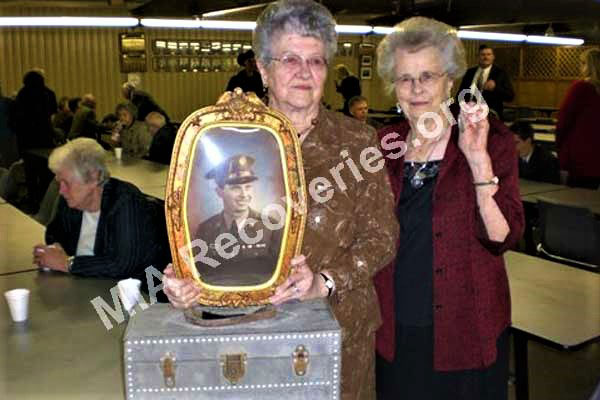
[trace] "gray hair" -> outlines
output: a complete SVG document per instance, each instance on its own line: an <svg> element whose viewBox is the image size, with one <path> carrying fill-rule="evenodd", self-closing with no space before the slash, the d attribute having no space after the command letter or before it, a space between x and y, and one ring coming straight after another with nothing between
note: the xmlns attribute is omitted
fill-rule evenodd
<svg viewBox="0 0 600 400"><path fill-rule="evenodd" d="M339 78L344 78L352 75L351 71L350 70L346 65L342 64L338 64L335 68L336 73L339 75Z"/></svg>
<svg viewBox="0 0 600 400"><path fill-rule="evenodd" d="M264 65L268 65L272 57L271 49L274 36L281 33L295 34L305 37L312 37L322 41L325 48L325 57L328 62L332 59L337 50L337 34L335 30L335 21L332 15L326 7L311 0L280 0L269 5L258 18L253 34L253 48L257 55L257 59Z"/></svg>
<svg viewBox="0 0 600 400"><path fill-rule="evenodd" d="M361 95L356 95L358 96L354 96L348 100L348 107L350 108L356 103L360 102L364 102L368 104L368 102L367 98Z"/></svg>
<svg viewBox="0 0 600 400"><path fill-rule="evenodd" d="M98 184L102 185L107 182L110 177L110 173L107 167L105 158L107 154L100 144L94 140L89 138L77 138L53 150L48 161L49 167L54 174L65 168L72 169L78 177L82 183L90 183L93 178L92 174L98 171Z"/></svg>
<svg viewBox="0 0 600 400"><path fill-rule="evenodd" d="M153 112L148 113L146 117L145 116L145 121L148 122L152 121L157 123L161 128L166 125L166 119L163 114L160 113L155 111L151 111Z"/></svg>
<svg viewBox="0 0 600 400"><path fill-rule="evenodd" d="M396 59L395 55L396 49L405 49L411 51L417 51L430 46L439 50L445 70L451 80L456 80L463 76L467 67L464 47L457 35L456 29L444 23L433 19L422 17L414 17L403 21L395 26L393 31L386 36L379 44L377 50L377 64L378 73L384 82L389 93L393 93L394 87Z"/></svg>

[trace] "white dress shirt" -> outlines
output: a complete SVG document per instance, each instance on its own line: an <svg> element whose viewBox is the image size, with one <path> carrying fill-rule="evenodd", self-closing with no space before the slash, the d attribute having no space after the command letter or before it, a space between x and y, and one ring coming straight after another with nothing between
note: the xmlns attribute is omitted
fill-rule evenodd
<svg viewBox="0 0 600 400"><path fill-rule="evenodd" d="M100 212L100 210L96 212L90 212L84 211L83 213L81 227L75 256L93 256L96 236Z"/></svg>
<svg viewBox="0 0 600 400"><path fill-rule="evenodd" d="M479 67L474 75L470 88L472 90L476 88L481 76L482 76L482 85L481 90L483 90L483 86L487 80L488 80L492 65L489 66L485 68L483 68Z"/></svg>

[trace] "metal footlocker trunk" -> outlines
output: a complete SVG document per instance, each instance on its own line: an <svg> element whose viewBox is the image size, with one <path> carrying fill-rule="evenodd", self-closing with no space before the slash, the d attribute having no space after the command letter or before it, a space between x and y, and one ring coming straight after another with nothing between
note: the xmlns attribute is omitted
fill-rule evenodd
<svg viewBox="0 0 600 400"><path fill-rule="evenodd" d="M124 368L127 399L145 399L278 400L299 400L340 399L341 343L341 333L340 328L325 300L288 303L277 308L276 316L270 319L231 326L206 328L193 325L187 322L182 313L162 304L156 304L132 317L129 322L124 337Z"/></svg>

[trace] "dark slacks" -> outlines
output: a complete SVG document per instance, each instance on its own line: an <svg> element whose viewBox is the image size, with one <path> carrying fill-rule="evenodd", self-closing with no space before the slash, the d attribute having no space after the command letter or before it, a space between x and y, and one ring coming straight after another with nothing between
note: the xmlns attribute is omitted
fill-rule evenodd
<svg viewBox="0 0 600 400"><path fill-rule="evenodd" d="M508 395L508 359L509 355L508 330L504 331L498 339L497 344L498 356L495 363L486 368L446 372L433 370L433 327L415 327L397 326L396 341L396 359L391 363L378 356L376 370L376 380L378 400L506 400Z"/></svg>

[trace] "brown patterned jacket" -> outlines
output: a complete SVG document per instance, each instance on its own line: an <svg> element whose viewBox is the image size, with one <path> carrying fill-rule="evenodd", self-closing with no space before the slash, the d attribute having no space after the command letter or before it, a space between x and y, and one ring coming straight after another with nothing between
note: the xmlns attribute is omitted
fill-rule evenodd
<svg viewBox="0 0 600 400"><path fill-rule="evenodd" d="M369 126L359 121L321 107L315 126L302 144L302 151L307 192L322 190L318 196L325 198L332 193L331 198L321 203L308 194L308 208L307 221L302 251L312 269L316 271L327 269L331 274L337 290L330 300L335 315L342 327L342 399L374 399L374 335L381 322L380 312L372 279L375 274L394 258L399 229L393 208L394 200L383 162L380 169L373 173L364 169L361 163L361 152L370 147L379 148L376 132ZM332 167L340 171L337 180L332 173ZM324 180L313 180L324 177L332 186L328 189ZM376 165L377 161L373 159L369 165ZM362 158L370 158L366 153Z"/></svg>

